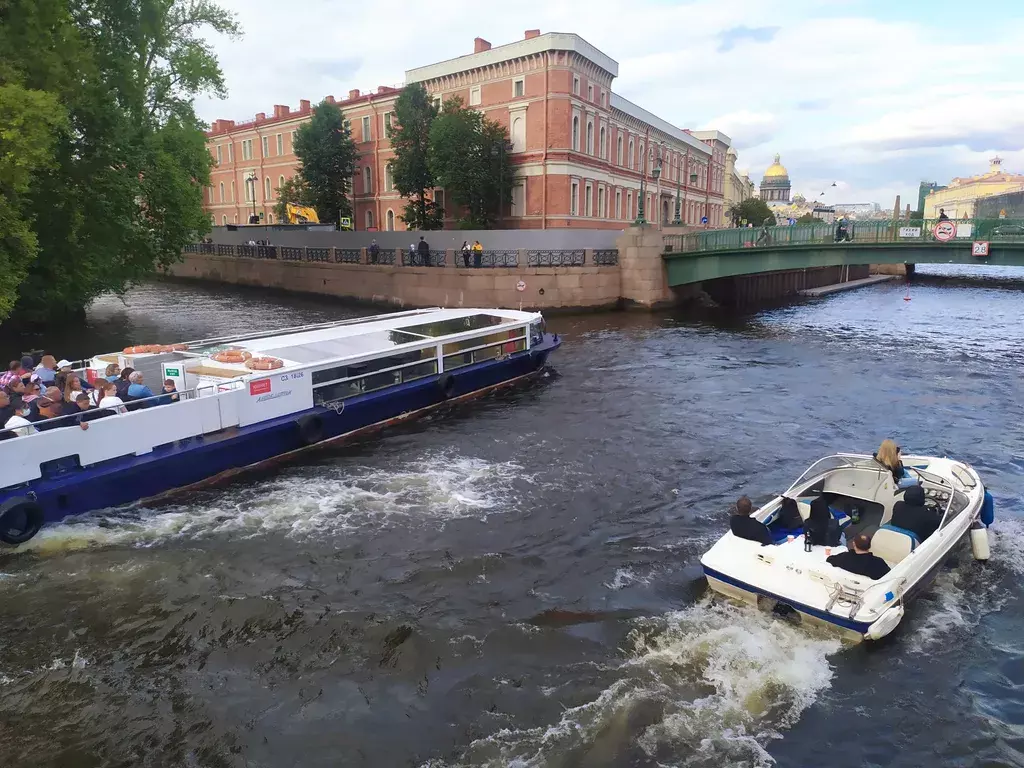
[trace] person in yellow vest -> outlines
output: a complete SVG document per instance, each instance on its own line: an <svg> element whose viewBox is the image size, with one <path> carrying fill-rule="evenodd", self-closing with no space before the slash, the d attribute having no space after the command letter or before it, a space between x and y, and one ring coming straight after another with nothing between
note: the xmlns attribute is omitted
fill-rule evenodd
<svg viewBox="0 0 1024 768"><path fill-rule="evenodd" d="M476 268L480 268L481 264L483 247L479 240L475 240L473 246L472 246L474 266Z"/></svg>

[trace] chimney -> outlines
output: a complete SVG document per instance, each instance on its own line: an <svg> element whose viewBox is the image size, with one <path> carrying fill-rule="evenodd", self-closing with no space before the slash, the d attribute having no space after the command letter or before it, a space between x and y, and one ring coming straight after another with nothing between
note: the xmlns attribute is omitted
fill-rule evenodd
<svg viewBox="0 0 1024 768"><path fill-rule="evenodd" d="M325 97L325 101L330 104L335 104L335 97L332 95L328 95Z"/></svg>
<svg viewBox="0 0 1024 768"><path fill-rule="evenodd" d="M348 94L348 99L351 100L358 99L360 96L360 89L351 89Z"/></svg>
<svg viewBox="0 0 1024 768"><path fill-rule="evenodd" d="M266 113L262 112L261 113L257 113L255 117L257 121L261 121L266 120Z"/></svg>
<svg viewBox="0 0 1024 768"><path fill-rule="evenodd" d="M474 39L474 53L478 53L486 51L491 49L491 44L487 41L482 38L478 37Z"/></svg>
<svg viewBox="0 0 1024 768"><path fill-rule="evenodd" d="M289 106L285 105L274 105L274 117L279 118L288 116L290 110Z"/></svg>
<svg viewBox="0 0 1024 768"><path fill-rule="evenodd" d="M529 40L540 36L541 33L539 29L531 29L525 31L525 35L524 39Z"/></svg>
<svg viewBox="0 0 1024 768"><path fill-rule="evenodd" d="M304 99L300 101L300 112L305 113L310 112L310 101Z"/></svg>

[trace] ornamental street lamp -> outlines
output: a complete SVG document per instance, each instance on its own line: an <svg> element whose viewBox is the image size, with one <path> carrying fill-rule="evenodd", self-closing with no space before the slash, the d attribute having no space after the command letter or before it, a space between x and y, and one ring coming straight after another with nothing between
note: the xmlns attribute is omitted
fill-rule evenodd
<svg viewBox="0 0 1024 768"><path fill-rule="evenodd" d="M641 176L640 199L638 204L637 217L633 224L639 226L648 223L644 216L645 182L647 173L645 168ZM662 166L660 155L651 171L652 178L656 182L661 178ZM644 163L646 167L646 157Z"/></svg>
<svg viewBox="0 0 1024 768"><path fill-rule="evenodd" d="M251 172L250 175L245 178L245 182L249 188L252 204L253 213L249 223L253 224L258 223L258 218L256 212L256 183L258 179L255 172Z"/></svg>
<svg viewBox="0 0 1024 768"><path fill-rule="evenodd" d="M680 158L677 169L677 184L675 206L675 214L672 223L674 225L682 225L681 214L681 182L683 173L682 158Z"/></svg>

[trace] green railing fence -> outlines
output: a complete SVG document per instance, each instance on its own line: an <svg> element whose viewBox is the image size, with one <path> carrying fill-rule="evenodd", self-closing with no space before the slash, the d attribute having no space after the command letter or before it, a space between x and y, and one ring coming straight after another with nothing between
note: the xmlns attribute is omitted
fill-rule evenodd
<svg viewBox="0 0 1024 768"><path fill-rule="evenodd" d="M733 250L753 247L836 243L837 224L822 223L785 226L709 230L685 234L669 234L664 236L666 253L676 253ZM930 243L947 242L935 236L935 228L939 220L883 220L847 221L847 229L851 244L878 243ZM1024 243L1024 219L989 219L985 220L949 220L945 229L955 226L955 231L948 242L970 243L976 241Z"/></svg>

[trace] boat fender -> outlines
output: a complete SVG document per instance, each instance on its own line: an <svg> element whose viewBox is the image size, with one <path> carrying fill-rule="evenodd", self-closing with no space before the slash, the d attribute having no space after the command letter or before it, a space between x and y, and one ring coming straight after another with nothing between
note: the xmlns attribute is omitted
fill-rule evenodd
<svg viewBox="0 0 1024 768"><path fill-rule="evenodd" d="M323 421L319 415L315 414L308 414L296 420L296 424L303 442L308 446L321 441L324 437L323 430Z"/></svg>
<svg viewBox="0 0 1024 768"><path fill-rule="evenodd" d="M864 637L869 640L879 640L892 632L900 622L904 615L905 611L902 602L888 609L874 622L869 627Z"/></svg>
<svg viewBox="0 0 1024 768"><path fill-rule="evenodd" d="M24 497L16 497L7 500L0 505L0 541L10 545L19 545L28 541L36 535L44 524L44 512L42 507L36 502Z"/></svg>
<svg viewBox="0 0 1024 768"><path fill-rule="evenodd" d="M983 501L979 516L982 523L986 526L991 525L994 521L994 500L991 494L986 490L984 494Z"/></svg>
<svg viewBox="0 0 1024 768"><path fill-rule="evenodd" d="M449 373L442 373L437 380L437 385L444 399L449 399L454 395L455 387L455 379L453 375Z"/></svg>
<svg viewBox="0 0 1024 768"><path fill-rule="evenodd" d="M981 522L975 521L972 525L970 532L970 538L973 557L977 560L982 561L987 561L990 557L990 550L987 529Z"/></svg>

